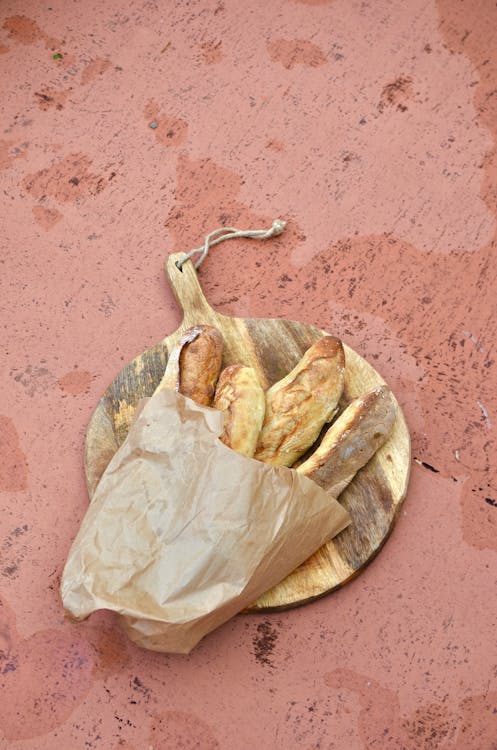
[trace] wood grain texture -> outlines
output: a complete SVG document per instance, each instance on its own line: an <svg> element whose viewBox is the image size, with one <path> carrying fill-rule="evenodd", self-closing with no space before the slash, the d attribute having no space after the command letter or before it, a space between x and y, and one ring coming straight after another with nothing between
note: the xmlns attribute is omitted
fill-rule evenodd
<svg viewBox="0 0 497 750"><path fill-rule="evenodd" d="M244 319L225 316L212 309L204 296L193 264L189 261L179 270L175 263L183 254L174 254L168 257L166 272L176 298L184 313L184 318L179 328L160 343L148 349L123 368L102 396L90 421L86 437L85 466L90 499L111 457L127 435L132 418L140 399L151 396L163 376L168 354L180 335L188 328L197 324L214 325L224 336L223 367L238 363L255 368L263 387L268 387L288 373L311 345L326 333L316 327L293 321L270 319ZM260 597L249 610L256 611L282 609L302 604L321 596L344 584L355 576L373 559L389 536L406 493L410 466L410 442L408 430L402 413L399 409L391 437L340 496L340 501L352 516L351 525L323 547L279 584ZM372 366L345 344L346 372L344 393L341 402L342 408L351 400L385 382Z"/></svg>

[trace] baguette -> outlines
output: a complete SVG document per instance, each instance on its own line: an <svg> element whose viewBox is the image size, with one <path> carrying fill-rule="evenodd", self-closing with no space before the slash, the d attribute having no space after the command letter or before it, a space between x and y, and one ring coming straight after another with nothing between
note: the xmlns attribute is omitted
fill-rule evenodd
<svg viewBox="0 0 497 750"><path fill-rule="evenodd" d="M182 335L173 348L169 356L165 372L157 390L171 388L190 398L198 404L207 406L211 405L221 367L223 344L222 335L216 328L204 325L199 325L189 329Z"/></svg>
<svg viewBox="0 0 497 750"><path fill-rule="evenodd" d="M394 399L387 386L382 386L352 401L327 431L320 445L310 457L297 467L296 471L310 478L336 498L352 480L356 473L366 464L389 437L396 417L396 407Z"/></svg>
<svg viewBox="0 0 497 750"><path fill-rule="evenodd" d="M213 407L225 413L224 432L220 437L221 441L238 453L253 458L265 411L265 394L254 369L240 365L233 365L224 369L219 378L213 403Z"/></svg>
<svg viewBox="0 0 497 750"><path fill-rule="evenodd" d="M324 336L308 349L299 363L287 376L272 386L266 393L266 414L256 449L255 458L274 466L291 466L316 440L324 424L331 420L343 390L345 358L341 342L334 337Z"/></svg>

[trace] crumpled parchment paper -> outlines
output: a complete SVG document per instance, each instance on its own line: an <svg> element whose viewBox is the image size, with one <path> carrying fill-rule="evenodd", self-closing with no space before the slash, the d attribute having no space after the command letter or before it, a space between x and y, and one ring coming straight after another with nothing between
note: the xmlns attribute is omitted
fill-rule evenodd
<svg viewBox="0 0 497 750"><path fill-rule="evenodd" d="M65 611L77 621L102 608L120 613L125 630L137 645L158 651L188 653L202 637L254 602L258 596L280 581L322 545L348 525L350 518L337 501L312 481L285 467L275 468L237 454L218 440L223 428L223 413L201 406L171 390L161 390L144 402L124 443L114 455L102 477L69 554L63 574L61 592Z"/></svg>

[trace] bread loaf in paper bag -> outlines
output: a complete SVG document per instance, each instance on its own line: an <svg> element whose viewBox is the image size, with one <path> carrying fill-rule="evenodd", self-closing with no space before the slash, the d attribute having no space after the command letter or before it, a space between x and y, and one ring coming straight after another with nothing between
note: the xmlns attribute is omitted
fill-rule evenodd
<svg viewBox="0 0 497 750"><path fill-rule="evenodd" d="M322 545L348 525L350 517L335 499L311 480L286 467L273 467L236 453L218 440L223 431L223 413L196 403L176 391L159 390L145 402L122 446L118 449L104 473L69 554L60 586L64 607L71 619L82 620L99 608L118 612L128 636L141 647L166 652L187 653L208 633L254 602L260 595L280 581Z"/></svg>

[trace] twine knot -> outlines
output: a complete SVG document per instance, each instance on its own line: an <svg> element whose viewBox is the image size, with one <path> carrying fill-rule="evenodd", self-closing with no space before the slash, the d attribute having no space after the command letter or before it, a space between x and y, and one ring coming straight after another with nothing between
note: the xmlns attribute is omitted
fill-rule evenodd
<svg viewBox="0 0 497 750"><path fill-rule="evenodd" d="M279 219L275 219L269 229L247 230L241 230L230 227L223 227L215 230L206 236L203 246L192 250L186 253L184 257L176 262L177 267L181 272L183 264L195 254L200 253L200 256L194 264L197 270L207 256L211 247L225 240L238 238L265 239L280 235L284 230L286 226L286 221Z"/></svg>

